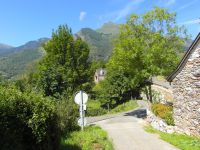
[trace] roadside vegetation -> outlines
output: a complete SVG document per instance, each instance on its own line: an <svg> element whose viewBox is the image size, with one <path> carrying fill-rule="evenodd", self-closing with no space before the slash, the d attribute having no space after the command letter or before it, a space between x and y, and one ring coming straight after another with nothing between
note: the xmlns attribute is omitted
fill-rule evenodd
<svg viewBox="0 0 200 150"><path fill-rule="evenodd" d="M99 101L91 100L90 100L87 105L87 107L88 107L86 112L86 116L98 116L102 115L111 114L117 113L124 112L131 110L132 110L138 107L137 101L135 100L130 100L126 102L125 102L122 104L120 104L115 107L111 109L110 109L107 107L104 108L102 107L100 102Z"/></svg>
<svg viewBox="0 0 200 150"><path fill-rule="evenodd" d="M87 91L91 88L91 79L90 62L88 62L89 52L88 45L79 38L75 40L73 39L73 35L70 28L66 26L59 26L59 28L52 33L52 37L48 42L43 44L44 49L46 54L39 63L36 64L37 67L32 70L23 76L22 76L16 80L0 80L0 126L1 124L0 133L1 138L0 142L2 150L14 149L19 150L24 150L29 149L34 150L38 149L43 150L52 150L59 149L61 137L77 129L78 108L74 103L73 98L73 94L80 89Z"/></svg>
<svg viewBox="0 0 200 150"><path fill-rule="evenodd" d="M154 114L162 119L169 125L174 125L173 113L172 110L173 112L173 107L165 104L155 103L151 105L151 109Z"/></svg>
<svg viewBox="0 0 200 150"><path fill-rule="evenodd" d="M61 143L62 148L60 149L65 150L114 150L111 142L108 138L107 133L100 128L101 127L95 126L89 126L85 128L84 127L84 131L75 131L71 133L65 138L63 138Z"/></svg>
<svg viewBox="0 0 200 150"><path fill-rule="evenodd" d="M138 107L137 101L135 100L131 100L129 101L119 105L114 108L110 110L111 111L107 113L111 114L116 113L129 111L134 109Z"/></svg>
<svg viewBox="0 0 200 150"><path fill-rule="evenodd" d="M162 132L154 129L154 128L150 126L146 126L145 129L146 131L150 133L157 134L161 137L160 138L169 143L173 145L182 150L199 150L200 148L200 138L186 135L182 134L175 133L171 134Z"/></svg>

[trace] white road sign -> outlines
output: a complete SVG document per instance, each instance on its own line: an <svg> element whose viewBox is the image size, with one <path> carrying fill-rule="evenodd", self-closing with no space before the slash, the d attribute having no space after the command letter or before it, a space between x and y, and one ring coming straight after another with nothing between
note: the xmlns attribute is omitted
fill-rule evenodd
<svg viewBox="0 0 200 150"><path fill-rule="evenodd" d="M81 104L83 98L83 104L87 103L88 97L88 96L85 92L81 91L79 91L75 96L75 100L74 98L76 104L77 103L78 105L82 105Z"/></svg>

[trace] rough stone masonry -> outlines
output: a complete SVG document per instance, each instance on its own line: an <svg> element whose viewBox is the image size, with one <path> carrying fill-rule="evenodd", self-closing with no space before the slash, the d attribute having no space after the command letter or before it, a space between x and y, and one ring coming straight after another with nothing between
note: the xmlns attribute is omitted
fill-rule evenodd
<svg viewBox="0 0 200 150"><path fill-rule="evenodd" d="M191 54L190 54L188 59L185 65L181 71L177 74L172 83L174 100L174 115L175 125L183 132L190 135L200 136L200 40L198 40L198 41Z"/></svg>

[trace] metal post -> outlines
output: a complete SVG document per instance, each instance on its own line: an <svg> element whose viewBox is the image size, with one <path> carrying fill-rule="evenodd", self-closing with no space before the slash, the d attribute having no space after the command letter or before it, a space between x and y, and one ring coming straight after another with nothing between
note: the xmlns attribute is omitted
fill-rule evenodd
<svg viewBox="0 0 200 150"><path fill-rule="evenodd" d="M83 102L83 91L81 89L80 93L81 91L81 122L82 120L81 128L83 132L84 122L84 115L83 111L84 113Z"/></svg>

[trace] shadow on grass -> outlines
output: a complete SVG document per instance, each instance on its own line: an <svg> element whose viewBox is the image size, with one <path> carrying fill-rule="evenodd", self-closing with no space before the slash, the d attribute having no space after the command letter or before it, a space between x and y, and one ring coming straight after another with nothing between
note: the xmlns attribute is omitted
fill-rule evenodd
<svg viewBox="0 0 200 150"><path fill-rule="evenodd" d="M135 110L131 112L125 113L124 116L134 116L138 118L146 118L147 116L147 110L145 109L138 109L136 110Z"/></svg>
<svg viewBox="0 0 200 150"><path fill-rule="evenodd" d="M82 150L78 145L74 145L62 144L60 148L60 150Z"/></svg>

